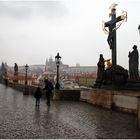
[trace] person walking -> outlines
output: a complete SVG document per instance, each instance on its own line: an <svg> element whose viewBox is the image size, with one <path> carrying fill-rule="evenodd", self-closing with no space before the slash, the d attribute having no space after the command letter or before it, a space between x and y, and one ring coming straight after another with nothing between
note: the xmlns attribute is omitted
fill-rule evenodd
<svg viewBox="0 0 140 140"><path fill-rule="evenodd" d="M52 92L54 88L52 83L47 79L45 79L45 88L47 100L47 105L50 106L50 98L52 94Z"/></svg>
<svg viewBox="0 0 140 140"><path fill-rule="evenodd" d="M36 99L36 106L38 106L39 108L40 103L40 99L42 96L41 88L38 86L35 92L34 96Z"/></svg>

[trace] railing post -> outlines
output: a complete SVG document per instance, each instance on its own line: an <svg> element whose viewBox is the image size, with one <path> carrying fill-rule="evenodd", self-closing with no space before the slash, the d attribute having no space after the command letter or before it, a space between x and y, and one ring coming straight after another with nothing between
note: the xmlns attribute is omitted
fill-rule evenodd
<svg viewBox="0 0 140 140"><path fill-rule="evenodd" d="M60 100L60 90L59 89L55 89L54 92L53 96L53 100Z"/></svg>

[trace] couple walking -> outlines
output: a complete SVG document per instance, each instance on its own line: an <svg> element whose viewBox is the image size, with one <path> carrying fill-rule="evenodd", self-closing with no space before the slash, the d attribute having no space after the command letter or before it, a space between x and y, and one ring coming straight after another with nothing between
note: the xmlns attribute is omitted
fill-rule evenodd
<svg viewBox="0 0 140 140"><path fill-rule="evenodd" d="M47 105L50 106L50 98L52 94L52 90L54 89L53 84L47 79L45 79L45 88L44 88L47 100ZM42 96L42 92L40 87L38 86L35 92L34 96L36 99L36 106L39 106L40 104L40 100Z"/></svg>

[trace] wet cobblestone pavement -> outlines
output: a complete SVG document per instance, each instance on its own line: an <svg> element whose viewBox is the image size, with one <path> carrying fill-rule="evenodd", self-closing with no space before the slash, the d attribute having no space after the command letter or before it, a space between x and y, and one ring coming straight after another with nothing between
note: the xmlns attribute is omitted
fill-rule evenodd
<svg viewBox="0 0 140 140"><path fill-rule="evenodd" d="M117 112L108 110L96 107L92 105L83 102L61 101L52 101L50 107L47 107L45 100L41 100L40 108L35 108L35 99L31 95L26 96L21 93L23 92L16 91L11 88L7 88L3 85L0 85L0 139L17 139L22 138L31 139L58 138L56 139L62 138L66 139L67 138L74 138L72 139L80 138L78 139L86 138L84 139L93 138L134 138L140 138L140 130L138 130L136 125L137 123L137 116L119 112Z"/></svg>

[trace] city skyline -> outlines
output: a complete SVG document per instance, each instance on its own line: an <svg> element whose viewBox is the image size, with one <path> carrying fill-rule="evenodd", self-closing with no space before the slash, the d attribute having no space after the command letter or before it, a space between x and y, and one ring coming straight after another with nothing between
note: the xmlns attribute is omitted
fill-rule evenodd
<svg viewBox="0 0 140 140"><path fill-rule="evenodd" d="M125 0L123 1L119 0L113 1L115 0L104 1L100 0L96 2L92 0L71 0L53 1L52 0L48 1L0 1L0 49L1 47L0 56L0 62L7 62L8 65L13 66L15 62L19 65L25 65L26 63L30 65L39 64L45 64L46 58L52 57L54 59L58 51L62 58L62 62L70 66L74 66L78 63L82 66L96 66L99 58L99 54L103 54L105 59L111 58L111 51L107 43L107 36L102 30L102 21L106 21L110 20L109 15L110 11L109 8L111 4L116 3L119 5L116 8L117 16L119 16L123 10L127 11L128 15L128 20L122 24L120 28L117 31L117 64L118 64L128 69L128 55L129 51L132 51L132 47L134 44L138 45L138 50L140 50L140 37L138 29L138 25L140 24L140 19L138 19L138 15L139 11L140 1L136 0Z"/></svg>

